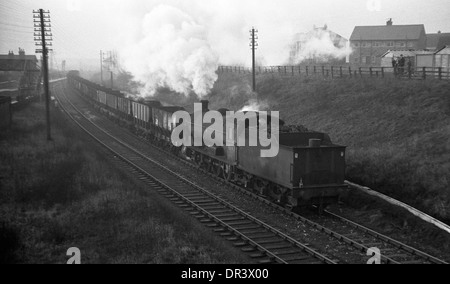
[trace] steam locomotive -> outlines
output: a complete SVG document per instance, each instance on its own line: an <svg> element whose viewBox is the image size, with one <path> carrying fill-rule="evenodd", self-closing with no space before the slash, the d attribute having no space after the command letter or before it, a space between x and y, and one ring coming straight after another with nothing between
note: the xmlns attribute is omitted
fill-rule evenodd
<svg viewBox="0 0 450 284"><path fill-rule="evenodd" d="M240 185L287 207L293 207L303 205L317 205L322 206L336 202L341 194L346 191L347 186L344 182L345 176L345 153L346 147L333 144L327 134L304 130L280 128L279 137L279 151L277 156L268 158L260 157L261 146L240 146L234 141L233 146L212 147L202 146L175 146L171 141L171 134L176 126L174 113L185 108L174 106L165 106L156 100L138 101L128 98L121 92L101 86L80 77L78 71L70 71L67 76L68 86L76 90L78 94L86 98L99 110L118 122L126 124L135 131L145 136L149 141L161 147L167 148L194 163L198 166L230 182ZM202 115L208 110L208 101L202 101ZM225 115L226 109L219 109L220 114ZM207 126L202 126L204 131ZM280 121L281 125L285 123Z"/></svg>

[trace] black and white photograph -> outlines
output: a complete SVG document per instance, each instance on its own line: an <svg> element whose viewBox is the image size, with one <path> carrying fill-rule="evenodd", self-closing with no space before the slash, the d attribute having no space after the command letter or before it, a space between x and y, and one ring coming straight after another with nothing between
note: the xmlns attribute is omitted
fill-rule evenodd
<svg viewBox="0 0 450 284"><path fill-rule="evenodd" d="M0 9L0 264L150 264L151 271L169 281L194 281L276 280L278 275L299 279L300 264L450 264L450 20L450 6L447 0L57 0L1 0Z"/></svg>

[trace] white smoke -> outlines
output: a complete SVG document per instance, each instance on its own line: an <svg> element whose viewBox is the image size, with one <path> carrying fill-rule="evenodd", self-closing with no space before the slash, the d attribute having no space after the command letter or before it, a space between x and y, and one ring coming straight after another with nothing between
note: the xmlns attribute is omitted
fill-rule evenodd
<svg viewBox="0 0 450 284"><path fill-rule="evenodd" d="M256 111L256 112L265 110L269 109L269 103L266 101L260 101L256 99L250 99L246 104L244 107L239 110L240 112L249 111Z"/></svg>
<svg viewBox="0 0 450 284"><path fill-rule="evenodd" d="M158 5L145 15L142 22L142 35L129 43L123 50L122 55L124 67L133 74L136 80L146 85L141 95L153 95L158 87L168 87L174 91L186 94L194 92L200 97L207 95L217 79L218 57L211 48L206 38L206 28L199 24L189 15L178 8L166 5Z"/></svg>
<svg viewBox="0 0 450 284"><path fill-rule="evenodd" d="M292 63L297 64L309 60L314 61L314 63L324 63L334 59L340 60L345 58L351 54L352 50L344 40L340 38L335 34L325 28L315 28L314 30L306 34L301 34L296 40L295 46L292 48L296 51L294 56L290 60Z"/></svg>

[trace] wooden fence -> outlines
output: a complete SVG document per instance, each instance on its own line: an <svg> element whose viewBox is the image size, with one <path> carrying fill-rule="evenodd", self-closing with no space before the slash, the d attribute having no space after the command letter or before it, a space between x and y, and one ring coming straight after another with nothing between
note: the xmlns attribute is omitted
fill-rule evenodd
<svg viewBox="0 0 450 284"><path fill-rule="evenodd" d="M256 75L269 74L294 77L297 76L303 76L307 77L314 76L318 76L334 78L352 78L375 77L382 78L389 77L393 77L411 79L426 79L433 78L441 80L444 79L450 79L450 72L449 68L436 67L414 67L410 68L378 67L361 67L339 66L263 66L259 67L256 67ZM239 66L219 66L218 71L220 73L228 73L251 74L252 70L251 68Z"/></svg>

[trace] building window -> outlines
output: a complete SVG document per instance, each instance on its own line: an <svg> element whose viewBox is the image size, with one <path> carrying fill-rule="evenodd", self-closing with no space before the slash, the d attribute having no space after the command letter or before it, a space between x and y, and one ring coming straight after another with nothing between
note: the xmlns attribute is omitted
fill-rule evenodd
<svg viewBox="0 0 450 284"><path fill-rule="evenodd" d="M371 47L371 42L363 42L362 45L362 47Z"/></svg>
<svg viewBox="0 0 450 284"><path fill-rule="evenodd" d="M355 57L354 60L355 63L359 63L359 58L357 57Z"/></svg>
<svg viewBox="0 0 450 284"><path fill-rule="evenodd" d="M375 64L376 62L376 57L374 56L372 56L372 64Z"/></svg>
<svg viewBox="0 0 450 284"><path fill-rule="evenodd" d="M387 43L388 48L389 47L393 47L394 46L394 42L390 41L388 42Z"/></svg>
<svg viewBox="0 0 450 284"><path fill-rule="evenodd" d="M407 47L412 48L414 47L414 42L407 42Z"/></svg>
<svg viewBox="0 0 450 284"><path fill-rule="evenodd" d="M353 42L352 45L354 47L359 47L359 43L357 42Z"/></svg>
<svg viewBox="0 0 450 284"><path fill-rule="evenodd" d="M366 64L366 57L362 57L361 59L361 63L364 64Z"/></svg>
<svg viewBox="0 0 450 284"><path fill-rule="evenodd" d="M380 42L373 42L373 46L376 47L378 47L382 45L382 43Z"/></svg>

